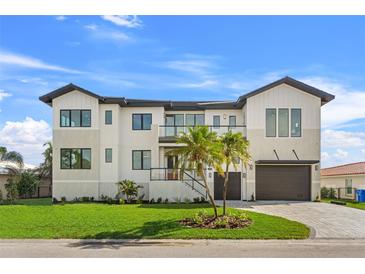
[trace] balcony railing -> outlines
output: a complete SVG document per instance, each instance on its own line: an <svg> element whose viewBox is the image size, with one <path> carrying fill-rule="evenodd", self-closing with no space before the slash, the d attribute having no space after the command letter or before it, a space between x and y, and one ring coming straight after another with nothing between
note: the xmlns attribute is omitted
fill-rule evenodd
<svg viewBox="0 0 365 274"><path fill-rule="evenodd" d="M193 126L188 126L184 125L180 126L160 125L159 128L159 137L177 137L180 133L187 132L189 127L195 127ZM208 127L210 131L216 132L219 136L220 135L229 131L242 133L243 136L246 136L246 126L244 125L238 125L234 126L224 125L219 126L207 125L203 125L207 127Z"/></svg>
<svg viewBox="0 0 365 274"><path fill-rule="evenodd" d="M190 181L195 180L200 181L203 179L199 176L198 176L195 170L185 170L181 175L181 170L178 168L174 169L164 168L151 168L150 171L150 180L153 181L162 181L173 180Z"/></svg>

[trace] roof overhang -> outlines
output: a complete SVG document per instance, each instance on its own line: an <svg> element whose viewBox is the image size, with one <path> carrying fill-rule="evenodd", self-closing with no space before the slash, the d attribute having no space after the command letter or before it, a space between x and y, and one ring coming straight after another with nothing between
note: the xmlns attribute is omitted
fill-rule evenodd
<svg viewBox="0 0 365 274"><path fill-rule="evenodd" d="M319 160L257 160L255 163L258 165L309 165L316 164L320 162Z"/></svg>

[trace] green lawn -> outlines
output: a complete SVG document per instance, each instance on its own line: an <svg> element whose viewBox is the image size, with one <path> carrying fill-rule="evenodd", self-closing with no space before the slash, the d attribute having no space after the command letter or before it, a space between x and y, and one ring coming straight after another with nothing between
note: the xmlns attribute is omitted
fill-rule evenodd
<svg viewBox="0 0 365 274"><path fill-rule="evenodd" d="M329 203L332 201L340 201L345 202L347 207L349 207L365 210L365 202L362 202L360 203L347 200L338 199L334 199L324 198L326 199L322 199L321 201Z"/></svg>
<svg viewBox="0 0 365 274"><path fill-rule="evenodd" d="M111 238L116 239L139 238L164 238L187 239L293 239L301 239L309 237L309 229L305 225L282 218L251 212L246 212L253 221L252 225L243 229L209 229L189 228L181 226L178 221L204 209L213 212L207 204L153 204L131 205L82 204L49 205L50 199L38 200L23 201L23 205L6 205L0 206L0 238L42 238L46 239L69 238L79 238L102 239Z"/></svg>

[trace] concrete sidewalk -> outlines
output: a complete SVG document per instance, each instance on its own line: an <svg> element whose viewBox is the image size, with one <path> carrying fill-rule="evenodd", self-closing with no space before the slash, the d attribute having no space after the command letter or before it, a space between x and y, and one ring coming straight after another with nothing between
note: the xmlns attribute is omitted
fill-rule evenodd
<svg viewBox="0 0 365 274"><path fill-rule="evenodd" d="M314 240L0 240L0 257L5 258L64 258L123 257L163 258L226 257L236 258L273 257L302 257L306 258L315 257L342 257L346 258L350 257L365 258L365 239L352 240L348 239L316 239Z"/></svg>

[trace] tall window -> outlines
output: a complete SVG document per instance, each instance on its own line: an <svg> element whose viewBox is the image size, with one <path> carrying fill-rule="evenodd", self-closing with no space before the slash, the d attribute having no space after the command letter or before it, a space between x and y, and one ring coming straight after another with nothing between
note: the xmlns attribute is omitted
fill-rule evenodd
<svg viewBox="0 0 365 274"><path fill-rule="evenodd" d="M346 191L346 195L352 195L352 179L348 178L346 179L345 180L345 185Z"/></svg>
<svg viewBox="0 0 365 274"><path fill-rule="evenodd" d="M108 163L112 163L112 149L110 148L106 148L105 151L105 162Z"/></svg>
<svg viewBox="0 0 365 274"><path fill-rule="evenodd" d="M112 123L112 111L110 110L106 110L105 113L105 124L107 125L111 125Z"/></svg>
<svg viewBox="0 0 365 274"><path fill-rule="evenodd" d="M151 167L151 151L149 150L133 150L132 153L132 169L135 170L149 170Z"/></svg>
<svg viewBox="0 0 365 274"><path fill-rule="evenodd" d="M232 128L236 127L236 116L229 116L229 127Z"/></svg>
<svg viewBox="0 0 365 274"><path fill-rule="evenodd" d="M165 135L168 136L175 136L182 132L184 132L184 114L166 114L165 121Z"/></svg>
<svg viewBox="0 0 365 274"><path fill-rule="evenodd" d="M135 130L149 130L151 129L152 119L152 114L133 114L132 117L132 129Z"/></svg>
<svg viewBox="0 0 365 274"><path fill-rule="evenodd" d="M266 137L276 137L276 109L266 109Z"/></svg>
<svg viewBox="0 0 365 274"><path fill-rule="evenodd" d="M291 137L301 137L301 109L293 109L295 108L291 109Z"/></svg>
<svg viewBox="0 0 365 274"><path fill-rule="evenodd" d="M67 149L62 148L61 151L61 169L90 169L91 167L91 149L87 148L79 149L71 149L67 148Z"/></svg>
<svg viewBox="0 0 365 274"><path fill-rule="evenodd" d="M278 136L281 137L289 137L289 109L287 109L279 108L278 113Z"/></svg>
<svg viewBox="0 0 365 274"><path fill-rule="evenodd" d="M60 126L63 127L90 127L91 125L91 110L61 110L60 113Z"/></svg>
<svg viewBox="0 0 365 274"><path fill-rule="evenodd" d="M186 114L185 119L185 124L188 126L193 126L204 125L205 123L204 114Z"/></svg>
<svg viewBox="0 0 365 274"><path fill-rule="evenodd" d="M220 116L218 115L214 115L213 118L213 128L220 128Z"/></svg>

